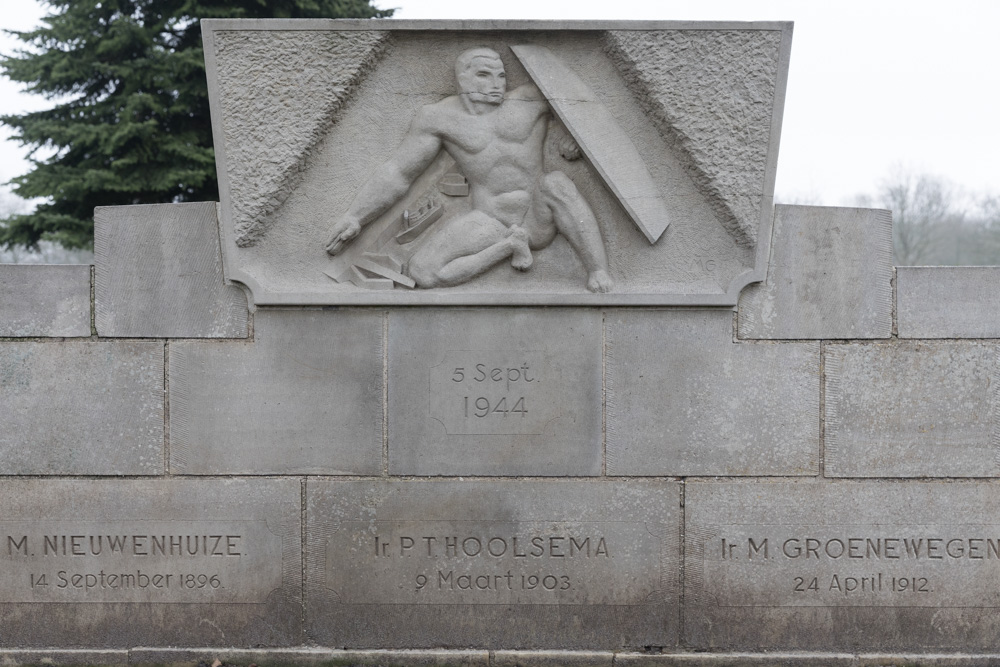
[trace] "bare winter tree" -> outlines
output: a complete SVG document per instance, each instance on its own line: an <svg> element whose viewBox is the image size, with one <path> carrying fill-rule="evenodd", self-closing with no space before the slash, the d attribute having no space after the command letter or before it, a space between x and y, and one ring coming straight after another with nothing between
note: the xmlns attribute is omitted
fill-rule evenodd
<svg viewBox="0 0 1000 667"><path fill-rule="evenodd" d="M958 263L943 256L952 238L948 235L958 233L963 224L965 213L958 205L954 188L938 177L897 169L881 185L874 196L866 195L857 198L858 205L891 209L893 216L893 238L895 262L898 266L949 263Z"/></svg>

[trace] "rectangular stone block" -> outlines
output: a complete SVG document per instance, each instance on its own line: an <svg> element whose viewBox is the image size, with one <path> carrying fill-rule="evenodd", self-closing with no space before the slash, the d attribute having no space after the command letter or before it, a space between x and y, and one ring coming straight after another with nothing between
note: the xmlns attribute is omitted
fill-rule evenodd
<svg viewBox="0 0 1000 667"><path fill-rule="evenodd" d="M1000 444L997 439L997 346L987 342L949 342L874 344L831 344L825 348L826 406L825 435L825 472L832 477L983 477L1000 475Z"/></svg>
<svg viewBox="0 0 1000 667"><path fill-rule="evenodd" d="M205 645L227 643L278 646L301 643L300 481L296 480L259 479L249 480L37 480L5 480L0 502L0 623L2 646L66 646L114 648L141 645Z"/></svg>
<svg viewBox="0 0 1000 667"><path fill-rule="evenodd" d="M163 405L164 401L163 344L156 342L0 342L0 475L156 475L164 472Z"/></svg>
<svg viewBox="0 0 1000 667"><path fill-rule="evenodd" d="M1000 485L990 483L836 481L823 483L802 480L774 482L689 482L685 489L685 641L694 649L827 649L851 651L995 650L1000 587Z"/></svg>
<svg viewBox="0 0 1000 667"><path fill-rule="evenodd" d="M0 265L0 337L90 337L91 331L90 265Z"/></svg>
<svg viewBox="0 0 1000 667"><path fill-rule="evenodd" d="M325 311L259 311L255 317L255 341L240 342L190 341L170 344L170 472L187 474L380 474L382 470L383 314L379 312Z"/></svg>
<svg viewBox="0 0 1000 667"><path fill-rule="evenodd" d="M679 483L666 481L337 481L311 480L307 482L306 592L309 639L322 645L419 648L441 646L610 650L630 646L674 646L678 640Z"/></svg>
<svg viewBox="0 0 1000 667"><path fill-rule="evenodd" d="M247 334L247 300L241 289L224 283L217 223L216 202L103 207L95 208L95 321L98 334L106 337L245 338Z"/></svg>
<svg viewBox="0 0 1000 667"><path fill-rule="evenodd" d="M1000 338L1000 310L996 306L997 296L1000 292L1000 267L900 267L896 269L897 326L899 338Z"/></svg>
<svg viewBox="0 0 1000 667"><path fill-rule="evenodd" d="M389 314L389 470L391 474L440 475L599 475L602 467L602 314L596 310L397 310Z"/></svg>
<svg viewBox="0 0 1000 667"><path fill-rule="evenodd" d="M890 338L892 331L892 217L890 211L871 209L780 205L775 207L771 255L765 282L746 288L741 295L739 305L739 337L749 339L855 339Z"/></svg>
<svg viewBox="0 0 1000 667"><path fill-rule="evenodd" d="M731 311L647 311L615 310L607 315L607 456L606 467L608 475L813 475L818 473L819 435L819 347L818 343L733 343Z"/></svg>

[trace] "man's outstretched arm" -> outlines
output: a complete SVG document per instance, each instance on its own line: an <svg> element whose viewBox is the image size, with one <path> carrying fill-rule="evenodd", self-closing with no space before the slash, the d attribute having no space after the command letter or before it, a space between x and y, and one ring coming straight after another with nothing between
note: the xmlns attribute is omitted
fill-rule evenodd
<svg viewBox="0 0 1000 667"><path fill-rule="evenodd" d="M361 228L371 222L400 199L418 177L431 163L442 148L442 141L437 135L428 130L423 118L426 112L422 111L414 121L409 131L394 155L377 169L375 173L359 191L346 214L334 224L325 248L330 255L338 254L345 244L357 236Z"/></svg>

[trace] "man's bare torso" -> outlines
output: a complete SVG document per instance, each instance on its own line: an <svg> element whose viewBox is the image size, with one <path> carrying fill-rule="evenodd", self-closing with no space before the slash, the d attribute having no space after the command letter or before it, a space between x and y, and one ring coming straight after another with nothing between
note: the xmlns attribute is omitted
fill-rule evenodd
<svg viewBox="0 0 1000 667"><path fill-rule="evenodd" d="M473 114L466 110L456 95L424 108L416 122L421 124L420 130L439 136L446 150L469 181L472 207L510 226L521 223L530 210L535 189L543 168L543 147L547 130L549 107L534 86L526 85L509 92L503 102L481 114Z"/></svg>

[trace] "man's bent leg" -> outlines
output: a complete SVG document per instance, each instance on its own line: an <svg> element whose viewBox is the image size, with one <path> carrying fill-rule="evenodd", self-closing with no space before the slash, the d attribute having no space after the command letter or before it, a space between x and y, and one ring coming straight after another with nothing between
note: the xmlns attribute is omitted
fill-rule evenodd
<svg viewBox="0 0 1000 667"><path fill-rule="evenodd" d="M613 286L613 282L608 272L608 263L603 240L599 227L591 209L574 184L563 172L555 171L543 176L540 190L544 202L552 212L553 220L558 231L564 235L577 253L588 272L587 288L594 292L608 292Z"/></svg>
<svg viewBox="0 0 1000 667"><path fill-rule="evenodd" d="M498 221L481 212L475 211L450 220L414 254L409 263L409 274L421 288L454 286L465 282L481 274L500 261L512 256L512 265L519 270L526 270L531 267L532 260L527 241L527 233L520 227L508 228Z"/></svg>

